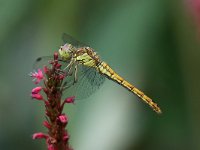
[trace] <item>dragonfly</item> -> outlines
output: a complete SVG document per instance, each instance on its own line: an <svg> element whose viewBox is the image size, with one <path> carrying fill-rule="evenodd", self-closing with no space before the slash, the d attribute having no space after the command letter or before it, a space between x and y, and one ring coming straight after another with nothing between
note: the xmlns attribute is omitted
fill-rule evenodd
<svg viewBox="0 0 200 150"><path fill-rule="evenodd" d="M101 59L94 49L87 45L78 41L74 38L68 34L64 33L62 37L63 41L64 41L64 45L60 47L58 51L60 59L59 59L62 63L64 67L62 70L67 72L71 72L71 77L66 79L68 81L64 82L69 85L69 89L71 89L76 92L75 97L78 98L82 99L88 97L92 94L104 83L105 79L106 78L110 80L115 82L137 96L143 101L151 107L155 112L159 114L161 113L161 109L160 108L151 98L146 95L140 90L126 80L113 70L105 61L101 60ZM43 56L45 57L40 57L35 61L36 66L41 63L42 64L47 60L52 60L51 56ZM71 92L67 90L69 94Z"/></svg>

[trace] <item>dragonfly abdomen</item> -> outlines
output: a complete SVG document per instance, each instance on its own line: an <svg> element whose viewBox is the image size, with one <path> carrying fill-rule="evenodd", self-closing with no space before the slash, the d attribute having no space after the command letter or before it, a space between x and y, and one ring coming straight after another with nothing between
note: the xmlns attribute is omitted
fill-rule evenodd
<svg viewBox="0 0 200 150"><path fill-rule="evenodd" d="M98 68L99 72L103 74L108 78L116 82L121 85L128 90L135 94L139 97L145 102L155 111L158 113L161 113L161 110L156 103L153 102L152 99L147 96L141 91L131 84L116 73L107 63L103 62L101 62L98 66Z"/></svg>

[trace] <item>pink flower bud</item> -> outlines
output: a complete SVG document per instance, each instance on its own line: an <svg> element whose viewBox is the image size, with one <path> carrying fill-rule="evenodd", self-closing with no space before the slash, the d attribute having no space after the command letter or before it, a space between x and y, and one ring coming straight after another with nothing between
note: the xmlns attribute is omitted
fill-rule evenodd
<svg viewBox="0 0 200 150"><path fill-rule="evenodd" d="M56 51L54 54L54 60L58 60L58 53Z"/></svg>
<svg viewBox="0 0 200 150"><path fill-rule="evenodd" d="M60 115L59 118L60 122L64 124L66 124L68 121L68 119L66 115L64 114L62 115Z"/></svg>
<svg viewBox="0 0 200 150"><path fill-rule="evenodd" d="M33 134L32 138L35 139L43 139L41 138L47 139L48 137L49 136L41 132Z"/></svg>
<svg viewBox="0 0 200 150"><path fill-rule="evenodd" d="M60 68L62 65L58 63L54 66L57 68Z"/></svg>
<svg viewBox="0 0 200 150"><path fill-rule="evenodd" d="M42 88L43 87L37 87L33 89L32 90L32 94L36 94L40 92Z"/></svg>
<svg viewBox="0 0 200 150"><path fill-rule="evenodd" d="M38 100L43 100L43 96L40 94L31 94L31 97Z"/></svg>
<svg viewBox="0 0 200 150"><path fill-rule="evenodd" d="M76 96L71 96L73 97L69 97L64 100L64 103L73 103L74 105L75 97Z"/></svg>
<svg viewBox="0 0 200 150"><path fill-rule="evenodd" d="M69 136L68 135L64 135L63 137L63 141L67 142L69 140Z"/></svg>
<svg viewBox="0 0 200 150"><path fill-rule="evenodd" d="M44 73L48 73L49 71L48 67L46 66L44 66L43 71L44 69Z"/></svg>
<svg viewBox="0 0 200 150"><path fill-rule="evenodd" d="M59 79L62 80L66 77L65 76L61 74L60 76L59 74Z"/></svg>
<svg viewBox="0 0 200 150"><path fill-rule="evenodd" d="M43 124L46 128L50 129L51 127L51 125L47 122L49 121L44 121Z"/></svg>

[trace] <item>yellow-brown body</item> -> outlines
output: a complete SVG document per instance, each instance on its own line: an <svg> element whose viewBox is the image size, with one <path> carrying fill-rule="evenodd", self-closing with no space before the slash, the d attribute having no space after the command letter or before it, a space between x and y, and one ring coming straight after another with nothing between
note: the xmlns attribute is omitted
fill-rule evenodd
<svg viewBox="0 0 200 150"><path fill-rule="evenodd" d="M116 73L108 64L100 60L99 56L94 52L92 48L88 47L84 47L76 48L72 47L71 49L73 50L69 51L71 50L65 51L59 50L61 57L65 60L69 59L73 60L72 63L73 64L74 62L78 62L78 64L81 64L88 67L93 67L101 74L105 76L109 79L114 81L128 90L135 94L139 97L151 107L155 112L160 113L161 113L161 110L156 103L153 102L152 99L147 96L141 91L127 81ZM68 47L72 45L67 45ZM68 58L66 57L67 55L68 57Z"/></svg>

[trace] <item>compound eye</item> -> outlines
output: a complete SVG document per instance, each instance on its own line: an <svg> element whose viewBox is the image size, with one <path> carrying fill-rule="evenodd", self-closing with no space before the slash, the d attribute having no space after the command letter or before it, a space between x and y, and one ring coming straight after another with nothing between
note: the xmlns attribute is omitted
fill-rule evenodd
<svg viewBox="0 0 200 150"><path fill-rule="evenodd" d="M86 47L87 50L91 49L89 48L91 47Z"/></svg>

